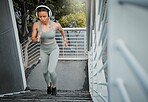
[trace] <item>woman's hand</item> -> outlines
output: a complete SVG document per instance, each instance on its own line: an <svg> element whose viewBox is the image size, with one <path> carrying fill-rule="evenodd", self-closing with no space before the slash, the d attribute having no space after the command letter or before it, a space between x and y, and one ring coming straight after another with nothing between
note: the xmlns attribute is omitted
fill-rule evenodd
<svg viewBox="0 0 148 102"><path fill-rule="evenodd" d="M66 40L64 40L64 44L67 48L68 46L68 42L67 44Z"/></svg>

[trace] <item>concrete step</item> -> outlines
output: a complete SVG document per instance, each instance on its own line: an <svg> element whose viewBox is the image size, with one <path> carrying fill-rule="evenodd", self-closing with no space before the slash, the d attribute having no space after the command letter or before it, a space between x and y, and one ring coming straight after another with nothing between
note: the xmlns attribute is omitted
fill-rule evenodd
<svg viewBox="0 0 148 102"><path fill-rule="evenodd" d="M0 102L92 102L92 100L89 92L87 91L74 91L66 90L68 91L59 90L58 89L57 94L56 96L50 95L49 96L46 92L46 90L30 90L32 91L28 91L24 93L9 95L5 95L2 97L0 97Z"/></svg>

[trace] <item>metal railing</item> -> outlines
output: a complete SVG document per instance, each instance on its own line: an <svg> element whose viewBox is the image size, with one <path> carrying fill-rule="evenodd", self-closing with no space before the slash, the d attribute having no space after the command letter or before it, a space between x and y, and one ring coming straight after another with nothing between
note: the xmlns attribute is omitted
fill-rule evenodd
<svg viewBox="0 0 148 102"><path fill-rule="evenodd" d="M69 45L68 47L65 47L63 43L63 39L62 35L58 32L56 34L56 40L59 46L60 51L59 56L59 60L86 60L87 58L87 43L86 39L87 41L86 34L86 28L64 28L65 33L67 37L67 41ZM25 39L24 40L21 44L22 53L24 65L25 69L33 65L34 64L38 63L38 62L40 58L40 45L39 43L35 43L31 41L31 37L29 37Z"/></svg>
<svg viewBox="0 0 148 102"><path fill-rule="evenodd" d="M87 21L94 26L89 27L89 24L88 26L88 30L90 27L90 33L88 32L90 35L90 42L88 43L92 43L89 45L91 45L89 49L91 50L88 53L88 60L89 78L89 85L90 93L94 102L108 102L108 82L104 79L108 76L103 73L107 70L108 64L107 57L107 51L106 53L107 47L108 36L107 33L107 16L108 18L107 11L108 6L107 4L107 0L94 0L90 3L92 7L91 7L87 9L92 9L96 11L91 11L96 13L92 14L94 13L91 13L90 17L90 21ZM98 9L93 9L96 8ZM92 20L93 19L95 20Z"/></svg>
<svg viewBox="0 0 148 102"><path fill-rule="evenodd" d="M137 102L141 101L144 102L148 102L147 93L148 95L148 83L147 78L148 80L147 59L148 61L147 53L148 47L143 45L147 43L148 22L147 17L148 19L148 1L146 0L92 0L88 0L88 22L87 30L90 37L88 43L89 47L88 58L89 80L89 87L92 98L94 102ZM103 74L107 69L107 83L102 80L104 76ZM110 88L106 91L103 87Z"/></svg>
<svg viewBox="0 0 148 102"><path fill-rule="evenodd" d="M127 4L136 5L142 7L148 8L148 1L146 0L119 0L117 1L121 4Z"/></svg>
<svg viewBox="0 0 148 102"><path fill-rule="evenodd" d="M57 42L59 46L60 52L59 59L62 60L86 60L87 58L87 48L86 33L86 28L64 28L65 33L67 37L67 41L69 46L67 47L64 46L63 42L63 38L59 32L57 32L56 37Z"/></svg>
<svg viewBox="0 0 148 102"><path fill-rule="evenodd" d="M30 37L29 37L25 39L24 40L21 44L22 54L23 62L25 69L30 67L34 64L36 64L39 60L40 54L39 50L40 52L39 47L39 43L34 43L32 42Z"/></svg>
<svg viewBox="0 0 148 102"><path fill-rule="evenodd" d="M146 0L117 0L113 1L109 1L109 19L108 32L109 30L108 51L108 59L109 75L109 79L110 85L109 83L110 93L110 98L111 102L137 102L141 101L144 102L148 102L147 93L148 95L148 73L147 66L148 66L147 62L148 58L147 55L148 47L146 46L142 46L147 43L147 39L148 35L147 36L148 28L147 30L148 23L147 19L148 15L147 10L148 12L148 1ZM134 39L130 38L134 37ZM124 23L127 22L129 23ZM118 26L121 25L123 26Z"/></svg>
<svg viewBox="0 0 148 102"><path fill-rule="evenodd" d="M114 83L115 87L117 87L118 90L120 95L121 95L122 102L131 102L131 101L128 94L127 89L126 89L124 84L125 84L123 80L119 78L117 79L116 79Z"/></svg>
<svg viewBox="0 0 148 102"><path fill-rule="evenodd" d="M124 59L125 61L132 71L135 77L135 79L136 77L138 82L139 80L139 84L142 84L140 85L144 87L142 87L146 94L148 93L148 82L147 80L148 76L141 64L139 63L133 54L127 47L124 42L125 41L119 40L116 42L116 47L118 52L119 50L119 52Z"/></svg>

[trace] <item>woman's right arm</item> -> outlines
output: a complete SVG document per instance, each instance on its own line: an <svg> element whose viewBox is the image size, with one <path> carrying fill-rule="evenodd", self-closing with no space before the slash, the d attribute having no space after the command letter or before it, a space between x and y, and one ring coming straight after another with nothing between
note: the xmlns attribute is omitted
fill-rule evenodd
<svg viewBox="0 0 148 102"><path fill-rule="evenodd" d="M33 24L32 31L32 38L31 36L32 42L38 42L37 33L37 26L38 28L37 22Z"/></svg>

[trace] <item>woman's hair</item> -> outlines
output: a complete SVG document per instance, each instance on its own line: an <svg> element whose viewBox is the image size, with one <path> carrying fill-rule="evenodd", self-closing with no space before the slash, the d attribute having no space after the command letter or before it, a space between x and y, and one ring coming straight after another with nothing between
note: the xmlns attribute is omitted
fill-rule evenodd
<svg viewBox="0 0 148 102"><path fill-rule="evenodd" d="M46 8L44 7L39 7L37 10L37 12L45 11L48 12L50 11Z"/></svg>

